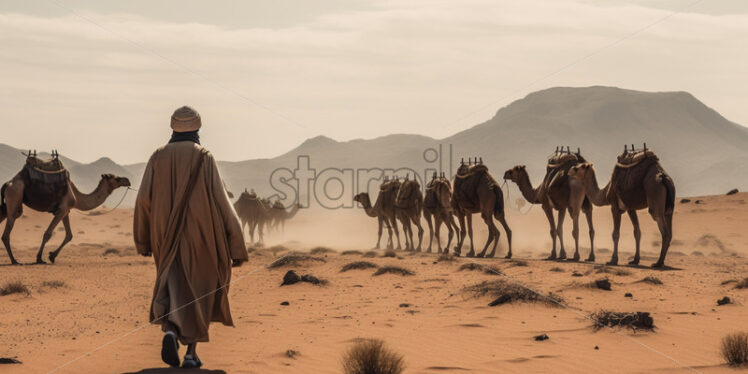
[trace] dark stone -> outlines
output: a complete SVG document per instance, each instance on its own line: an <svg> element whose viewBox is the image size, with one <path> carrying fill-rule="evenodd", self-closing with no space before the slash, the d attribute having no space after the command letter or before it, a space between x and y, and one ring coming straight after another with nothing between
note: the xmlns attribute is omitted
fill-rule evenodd
<svg viewBox="0 0 748 374"><path fill-rule="evenodd" d="M599 346L595 346L594 348L595 350L599 350Z"/></svg>
<svg viewBox="0 0 748 374"><path fill-rule="evenodd" d="M654 328L653 317L651 317L649 312L638 312L636 313L637 317L637 323L634 325L641 328L652 329Z"/></svg>
<svg viewBox="0 0 748 374"><path fill-rule="evenodd" d="M542 334L534 337L534 340L537 341L542 341L550 339L548 338L550 337L546 334Z"/></svg>
<svg viewBox="0 0 748 374"><path fill-rule="evenodd" d="M487 305L492 307L495 306L501 305L503 304L511 301L511 296L505 294L496 299Z"/></svg>
<svg viewBox="0 0 748 374"><path fill-rule="evenodd" d="M719 300L717 300L717 303L719 306L729 304L731 303L731 299L728 297L726 296Z"/></svg>
<svg viewBox="0 0 748 374"><path fill-rule="evenodd" d="M21 364L22 362L14 358L0 358L0 364Z"/></svg>
<svg viewBox="0 0 748 374"><path fill-rule="evenodd" d="M595 280L595 284L597 288L610 291L611 289L611 285L608 279L598 279L600 280Z"/></svg>
<svg viewBox="0 0 748 374"><path fill-rule="evenodd" d="M280 305L284 306L288 306L291 304L287 301L283 301L285 302L281 302Z"/></svg>
<svg viewBox="0 0 748 374"><path fill-rule="evenodd" d="M282 285L281 286L285 285L289 285L297 283L301 281L301 277L294 271L293 270L289 270L284 276Z"/></svg>
<svg viewBox="0 0 748 374"><path fill-rule="evenodd" d="M398 306L402 308L406 308L410 307L410 304L406 303L402 303Z"/></svg>
<svg viewBox="0 0 748 374"><path fill-rule="evenodd" d="M691 202L691 200L686 198L684 198L679 201L683 204Z"/></svg>
<svg viewBox="0 0 748 374"><path fill-rule="evenodd" d="M633 297L632 293L628 293L627 291L624 296L628 298L632 298Z"/></svg>
<svg viewBox="0 0 748 374"><path fill-rule="evenodd" d="M696 199L695 204L702 204L705 202L702 200L697 200Z"/></svg>
<svg viewBox="0 0 748 374"><path fill-rule="evenodd" d="M310 274L306 274L307 275L303 275L301 278L302 281L311 283L317 285L321 283L320 279Z"/></svg>
<svg viewBox="0 0 748 374"><path fill-rule="evenodd" d="M581 277L584 275L576 271L574 271L571 275L574 277Z"/></svg>
<svg viewBox="0 0 748 374"><path fill-rule="evenodd" d="M740 191L736 188L734 189L733 189L726 193L726 195L733 195L738 193Z"/></svg>

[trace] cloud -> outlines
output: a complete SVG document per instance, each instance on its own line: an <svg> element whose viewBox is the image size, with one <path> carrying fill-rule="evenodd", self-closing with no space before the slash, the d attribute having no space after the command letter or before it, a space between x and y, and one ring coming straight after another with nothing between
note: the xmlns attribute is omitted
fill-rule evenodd
<svg viewBox="0 0 748 374"><path fill-rule="evenodd" d="M26 14L0 14L0 79L0 124L4 131L4 141L21 147L32 141L61 148L74 148L71 155L88 161L107 154L119 161L132 162L145 159L152 148L161 143L170 110L186 102L198 107L208 122L204 137L217 147L221 159L240 159L278 155L311 135L326 134L338 139L377 136L398 131L443 137L489 118L497 109L531 91L555 85L614 85L643 90L687 90L737 122L748 123L748 111L742 104L747 79L742 62L748 58L744 43L748 34L748 14L682 13L584 60L555 76L554 71L668 15L671 11L647 3L609 2L603 6L587 2L564 0L491 1L487 0L445 1L408 0L376 2L370 9L332 12L292 26L271 28L231 28L208 24L170 22L129 14L103 14L79 10L80 14L102 26L104 30L75 16L43 17ZM80 148L80 132L106 141ZM5 128L19 123L21 130Z"/></svg>

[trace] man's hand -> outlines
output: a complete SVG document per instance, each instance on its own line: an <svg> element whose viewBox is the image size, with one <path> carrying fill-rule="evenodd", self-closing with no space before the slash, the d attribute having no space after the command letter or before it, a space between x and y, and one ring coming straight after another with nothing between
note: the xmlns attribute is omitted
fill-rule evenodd
<svg viewBox="0 0 748 374"><path fill-rule="evenodd" d="M232 267L238 267L243 266L241 265L247 261L248 260L239 260L235 259L233 260L232 261Z"/></svg>

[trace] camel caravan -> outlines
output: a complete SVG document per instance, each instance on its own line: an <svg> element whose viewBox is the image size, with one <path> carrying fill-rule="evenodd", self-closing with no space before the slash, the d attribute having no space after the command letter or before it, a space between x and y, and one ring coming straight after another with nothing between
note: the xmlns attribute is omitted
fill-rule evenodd
<svg viewBox="0 0 748 374"><path fill-rule="evenodd" d="M595 234L592 215L593 206L610 206L613 217L613 254L607 264L617 266L621 216L626 211L634 227L635 255L629 265L639 265L641 232L636 211L646 208L658 226L662 238L659 259L651 266L664 268L666 255L672 239L672 218L674 209L675 189L673 181L664 170L654 152L646 147L646 142L641 150L626 146L618 157L609 182L604 188L599 188L593 166L581 155L581 151L572 152L570 147L558 147L548 159L545 176L539 186L533 187L525 165L518 165L504 172L504 180L515 182L527 203L541 206L549 222L552 247L548 260L579 261L579 215L584 212L589 232L590 251L585 261L595 262L594 242ZM378 233L375 249L379 249L384 228L388 229L387 249L402 249L397 221L401 224L405 243L404 250L420 251L424 232L420 222L423 215L429 227L429 242L426 252L431 253L434 239L437 253L450 253L450 244L456 239L453 255L460 256L466 236L470 238L469 249L465 257L494 257L501 233L493 219L500 223L507 236L508 248L505 258L512 258L512 232L505 218L503 193L500 186L492 176L481 158L469 158L467 163L462 160L452 182L443 174L433 174L423 193L417 180L385 177L373 206L368 193L359 193L353 199L362 205L366 214L378 220ZM488 228L488 237L482 251L476 254L474 249L472 219L474 213L478 213ZM572 218L574 245L574 254L568 258L563 238L563 225L567 211ZM441 245L440 232L442 223L447 227L448 235L445 247ZM413 224L417 229L418 245L414 243Z"/></svg>
<svg viewBox="0 0 748 374"><path fill-rule="evenodd" d="M259 198L253 189L250 193L246 190L240 194L239 198L234 204L234 208L242 224L242 232L248 226L250 238L250 243L255 243L254 237L256 231L258 234L258 244L264 244L263 226L270 230L277 230L284 231L285 227L285 223L296 215L302 205L296 204L288 211L279 200L272 203L268 198Z"/></svg>

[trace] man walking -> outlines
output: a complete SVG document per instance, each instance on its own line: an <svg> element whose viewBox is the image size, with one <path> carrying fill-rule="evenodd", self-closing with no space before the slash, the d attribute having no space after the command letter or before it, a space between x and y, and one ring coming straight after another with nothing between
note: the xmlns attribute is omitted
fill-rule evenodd
<svg viewBox="0 0 748 374"><path fill-rule="evenodd" d="M157 273L150 313L150 322L161 325L165 335L162 342L162 360L171 366L180 366L179 343L189 345L181 367L189 368L200 367L202 363L196 353L196 343L209 341L209 324L214 321L233 326L228 297L231 267L240 265L248 259L240 224L228 197L213 157L199 142L200 116L194 109L185 106L176 110L171 118L172 136L168 144L156 150L147 164L137 198L134 216L134 240L139 254L154 257Z"/></svg>

